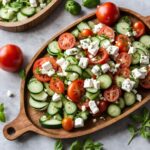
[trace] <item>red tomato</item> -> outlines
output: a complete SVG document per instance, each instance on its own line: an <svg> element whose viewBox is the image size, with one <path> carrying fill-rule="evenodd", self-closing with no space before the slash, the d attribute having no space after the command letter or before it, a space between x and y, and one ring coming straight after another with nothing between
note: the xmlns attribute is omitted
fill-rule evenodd
<svg viewBox="0 0 150 150"><path fill-rule="evenodd" d="M144 33L145 35L145 29L146 31L145 26L141 21L138 21L134 23L133 26L133 30L137 32L135 33L137 33L135 37L138 38L142 36Z"/></svg>
<svg viewBox="0 0 150 150"><path fill-rule="evenodd" d="M98 6L96 11L96 15L99 21L107 25L111 25L115 23L119 17L120 16L120 12L119 9L114 3L110 2L107 2L103 4Z"/></svg>
<svg viewBox="0 0 150 150"><path fill-rule="evenodd" d="M82 110L82 106L86 106L85 107L88 111L90 109L89 106L89 100L84 101L86 102L78 103L77 105L80 110Z"/></svg>
<svg viewBox="0 0 150 150"><path fill-rule="evenodd" d="M98 53L95 57L91 58L90 58L88 53L89 63L92 64L103 64L107 62L109 57L109 55L105 49L104 48L100 48L99 52Z"/></svg>
<svg viewBox="0 0 150 150"><path fill-rule="evenodd" d="M60 94L64 93L65 89L65 87L63 81L61 80L57 77L52 77L50 80L50 89L59 94Z"/></svg>
<svg viewBox="0 0 150 150"><path fill-rule="evenodd" d="M115 37L115 34L113 29L107 26L103 26L105 27L102 27L98 33L98 35L104 35L109 38L112 39L116 38Z"/></svg>
<svg viewBox="0 0 150 150"><path fill-rule="evenodd" d="M15 72L19 70L23 63L23 54L21 50L18 46L10 44L9 44L7 45L6 45L0 48L0 68L6 71L13 72Z"/></svg>
<svg viewBox="0 0 150 150"><path fill-rule="evenodd" d="M104 98L109 102L113 102L117 101L121 93L119 92L121 91L120 88L114 85L112 86L108 89L104 91Z"/></svg>
<svg viewBox="0 0 150 150"><path fill-rule="evenodd" d="M81 32L81 36L84 37L88 37L93 35L93 33L91 29L83 29Z"/></svg>
<svg viewBox="0 0 150 150"><path fill-rule="evenodd" d="M83 84L84 86L84 81L79 79L74 81L68 86L67 94L68 96L72 101L77 103L81 101L80 100L83 95L85 90L84 89Z"/></svg>
<svg viewBox="0 0 150 150"><path fill-rule="evenodd" d="M116 38L116 46L120 47L119 48L119 51L122 52L127 52L129 49L129 45L130 39L125 35L119 34Z"/></svg>
<svg viewBox="0 0 150 150"><path fill-rule="evenodd" d="M140 80L140 84L143 88L148 89L150 89L150 71L149 71L145 79Z"/></svg>
<svg viewBox="0 0 150 150"><path fill-rule="evenodd" d="M74 122L72 118L66 117L68 118L64 118L62 121L62 127L67 131L68 131L72 130L74 126Z"/></svg>
<svg viewBox="0 0 150 150"><path fill-rule="evenodd" d="M121 76L122 76L126 78L129 78L130 76L130 69L125 67L123 68L119 68L117 73L115 74Z"/></svg>
<svg viewBox="0 0 150 150"><path fill-rule="evenodd" d="M57 70L58 66L56 63L56 62L55 58L50 56L51 57L44 57L37 60L35 62L33 66L33 71L34 77L38 80L42 82L46 82L50 81L51 77L50 77L47 75L41 74L37 71L40 69L41 69L43 63L47 62L48 60L50 62L55 70Z"/></svg>
<svg viewBox="0 0 150 150"><path fill-rule="evenodd" d="M98 105L100 112L100 113L104 113L107 109L109 104L108 101L101 100L99 104Z"/></svg>
<svg viewBox="0 0 150 150"><path fill-rule="evenodd" d="M119 54L116 59L116 62L121 65L122 68L127 67L128 68L130 66L131 62L131 57L128 53L124 52L123 52Z"/></svg>
<svg viewBox="0 0 150 150"><path fill-rule="evenodd" d="M76 42L76 40L74 36L70 33L64 33L61 35L60 36L58 40L59 47L64 50L69 49L73 47L74 47L74 46Z"/></svg>

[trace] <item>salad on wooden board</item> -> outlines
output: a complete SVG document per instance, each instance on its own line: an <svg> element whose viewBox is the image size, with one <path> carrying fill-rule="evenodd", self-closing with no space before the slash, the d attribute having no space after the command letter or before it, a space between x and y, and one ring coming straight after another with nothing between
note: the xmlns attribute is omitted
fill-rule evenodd
<svg viewBox="0 0 150 150"><path fill-rule="evenodd" d="M0 21L10 22L14 22L21 21L25 20L30 17L37 13L48 5L52 0L0 0Z"/></svg>
<svg viewBox="0 0 150 150"><path fill-rule="evenodd" d="M28 90L30 94L29 102L30 106L45 113L40 119L39 121L42 126L46 128L59 128L63 127L65 131L70 131L76 128L84 128L88 123L88 119L93 119L93 123L95 123L97 118L101 118L105 113L111 117L117 117L123 112L126 107L130 107L137 102L142 100L142 95L138 93L138 88L141 87L145 89L150 89L150 35L147 34L145 25L139 20L134 20L129 16L121 16L118 8L112 3L108 2L98 6L96 13L96 18L79 23L75 28L62 34L47 46L47 54L34 62L33 69L33 75L28 82Z"/></svg>

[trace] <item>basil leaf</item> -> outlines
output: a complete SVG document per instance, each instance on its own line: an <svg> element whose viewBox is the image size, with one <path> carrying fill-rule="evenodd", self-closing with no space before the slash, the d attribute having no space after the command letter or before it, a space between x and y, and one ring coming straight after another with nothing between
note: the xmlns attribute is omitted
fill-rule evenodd
<svg viewBox="0 0 150 150"><path fill-rule="evenodd" d="M6 120L6 118L4 112L0 112L0 120L1 122L5 122Z"/></svg>
<svg viewBox="0 0 150 150"><path fill-rule="evenodd" d="M20 78L24 80L26 76L25 71L26 70L22 69L19 71L19 76L22 77Z"/></svg>
<svg viewBox="0 0 150 150"><path fill-rule="evenodd" d="M143 113L143 122L145 122L150 119L150 113L148 109L146 108L144 108Z"/></svg>
<svg viewBox="0 0 150 150"><path fill-rule="evenodd" d="M70 148L70 150L82 150L82 146L81 142L77 141L73 142Z"/></svg>
<svg viewBox="0 0 150 150"><path fill-rule="evenodd" d="M63 150L63 145L61 140L57 140L55 144L55 150Z"/></svg>

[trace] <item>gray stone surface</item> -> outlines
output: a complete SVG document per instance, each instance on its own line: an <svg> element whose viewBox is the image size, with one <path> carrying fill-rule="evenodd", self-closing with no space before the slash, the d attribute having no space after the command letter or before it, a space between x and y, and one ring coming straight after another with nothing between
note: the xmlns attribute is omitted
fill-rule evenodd
<svg viewBox="0 0 150 150"><path fill-rule="evenodd" d="M67 13L64 9L63 2L43 23L36 27L26 32L20 33L13 33L0 30L0 46L4 45L8 43L13 43L19 45L23 51L25 56L25 60L24 65L26 65L42 45L44 43L53 35L69 24L76 20L80 16L74 17ZM102 142L105 146L105 150L150 150L150 143L146 140L140 137L138 137L132 142L130 146L126 145L129 139L129 134L126 127L130 119L127 118L103 130L93 134L79 138L82 139L86 138L91 137L96 140ZM6 107L7 121L8 122L14 119L17 115L19 111L19 97L20 79L17 74L13 74L5 72L0 69L0 102L4 103ZM31 133L24 136L17 140L12 142L7 140L3 137L2 131L4 124L0 123L0 150L53 150L55 139L52 139ZM150 15L150 0L127 0L129 1L121 0L110 0L122 7L126 7L134 10L144 15ZM7 98L6 93L9 89L15 93L15 98ZM71 142L76 139L72 139L70 140L63 140L65 145L68 147ZM82 15L88 14L91 10L84 8ZM149 103L146 107L150 107ZM103 3L106 0L102 0ZM78 0L79 2L82 0Z"/></svg>

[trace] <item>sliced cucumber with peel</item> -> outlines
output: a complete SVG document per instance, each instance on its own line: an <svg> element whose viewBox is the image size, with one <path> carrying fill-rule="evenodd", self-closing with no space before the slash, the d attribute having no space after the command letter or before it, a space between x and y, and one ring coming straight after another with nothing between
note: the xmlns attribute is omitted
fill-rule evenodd
<svg viewBox="0 0 150 150"><path fill-rule="evenodd" d="M44 85L46 89L46 93L49 93L47 94L51 96L55 94L54 93L51 89L50 90L49 83L44 82Z"/></svg>
<svg viewBox="0 0 150 150"><path fill-rule="evenodd" d="M47 110L48 114L53 115L57 114L59 112L59 108L57 106L56 108L56 103L54 102L50 102L50 103Z"/></svg>
<svg viewBox="0 0 150 150"><path fill-rule="evenodd" d="M115 79L116 85L119 87L121 87L123 82L125 79L124 77L120 76L116 76Z"/></svg>
<svg viewBox="0 0 150 150"><path fill-rule="evenodd" d="M29 18L20 12L18 12L17 15L17 20L20 21L27 20L25 19Z"/></svg>
<svg viewBox="0 0 150 150"><path fill-rule="evenodd" d="M74 102L69 101L65 103L64 108L65 112L69 115L75 114L77 110L77 108L76 104L72 103Z"/></svg>
<svg viewBox="0 0 150 150"><path fill-rule="evenodd" d="M36 9L32 7L25 7L21 9L21 13L25 15L25 16L29 16L29 17L35 14L36 13Z"/></svg>
<svg viewBox="0 0 150 150"><path fill-rule="evenodd" d="M100 93L98 92L94 93L86 92L85 95L88 99L92 100L96 100L98 97Z"/></svg>
<svg viewBox="0 0 150 150"><path fill-rule="evenodd" d="M76 28L77 29L74 29L71 33L77 38L79 35L80 31Z"/></svg>
<svg viewBox="0 0 150 150"><path fill-rule="evenodd" d="M85 22L82 22L78 24L77 27L79 31L81 31L85 29L90 29L89 25Z"/></svg>
<svg viewBox="0 0 150 150"><path fill-rule="evenodd" d="M82 69L77 65L69 65L66 70L66 72L70 72L73 73L74 72L80 74L78 75L82 75Z"/></svg>
<svg viewBox="0 0 150 150"><path fill-rule="evenodd" d="M43 91L37 94L30 93L30 96L34 99L38 101L46 101L48 97L48 94L45 92Z"/></svg>
<svg viewBox="0 0 150 150"><path fill-rule="evenodd" d="M144 35L140 38L140 42L144 44L147 48L150 48L150 35Z"/></svg>
<svg viewBox="0 0 150 150"><path fill-rule="evenodd" d="M79 74L74 72L75 73L72 73L68 72L67 77L66 75L67 80L72 81L76 80L77 78L78 80Z"/></svg>
<svg viewBox="0 0 150 150"><path fill-rule="evenodd" d="M61 49L60 49L57 41L51 41L53 42L49 43L47 50L49 54L56 55L58 55L61 51Z"/></svg>
<svg viewBox="0 0 150 150"><path fill-rule="evenodd" d="M114 104L110 104L108 107L107 111L108 115L110 115L112 117L116 117L120 115L121 113L121 109L118 105Z"/></svg>
<svg viewBox="0 0 150 150"><path fill-rule="evenodd" d="M125 92L124 95L124 99L126 106L130 106L134 104L136 101L136 97L134 93L132 92Z"/></svg>
<svg viewBox="0 0 150 150"><path fill-rule="evenodd" d="M86 92L87 91L91 93L96 93L100 90L93 88L86 88Z"/></svg>

